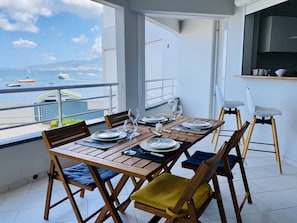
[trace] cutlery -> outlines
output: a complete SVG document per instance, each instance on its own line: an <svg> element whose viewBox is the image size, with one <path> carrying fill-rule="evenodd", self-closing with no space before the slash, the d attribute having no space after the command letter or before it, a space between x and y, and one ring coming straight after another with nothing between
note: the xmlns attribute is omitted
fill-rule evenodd
<svg viewBox="0 0 297 223"><path fill-rule="evenodd" d="M146 151L141 148L138 148L138 151L143 154L148 154L153 155L159 157L164 157L164 155L159 153L154 152Z"/></svg>
<svg viewBox="0 0 297 223"><path fill-rule="evenodd" d="M201 132L208 129L202 128L192 128L181 125L176 126L180 129L185 130L193 131L194 132L198 132L196 133Z"/></svg>
<svg viewBox="0 0 297 223"><path fill-rule="evenodd" d="M162 134L155 131L150 128L149 127L149 132L153 134L158 136L162 136Z"/></svg>
<svg viewBox="0 0 297 223"><path fill-rule="evenodd" d="M146 125L146 124L150 124L141 120L138 120L138 123Z"/></svg>
<svg viewBox="0 0 297 223"><path fill-rule="evenodd" d="M167 133L171 133L171 131L166 129L161 130Z"/></svg>
<svg viewBox="0 0 297 223"><path fill-rule="evenodd" d="M175 140L177 143L182 145L183 143L183 141L179 141Z"/></svg>

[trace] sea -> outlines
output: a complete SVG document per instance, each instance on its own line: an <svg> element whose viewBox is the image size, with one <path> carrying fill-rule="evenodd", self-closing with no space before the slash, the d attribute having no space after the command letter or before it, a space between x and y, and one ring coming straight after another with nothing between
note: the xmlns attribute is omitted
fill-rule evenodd
<svg viewBox="0 0 297 223"><path fill-rule="evenodd" d="M7 69L5 70L0 70L0 89L10 89L10 90L22 88L41 87L55 86L74 85L90 84L103 83L102 71L98 70L76 70L64 72L48 70L48 71L33 71L28 72L23 70L11 70ZM30 103L36 103L36 97L47 92L26 92L24 93L20 93L0 94L0 104L7 104ZM94 92L87 89L78 89L71 90L82 95L82 97L88 97L94 95ZM8 87L7 84L12 84L17 83L17 80L27 78L36 80L32 83L19 83L22 85L18 87ZM68 79L59 79L58 77L59 73L65 73L69 74L70 78Z"/></svg>

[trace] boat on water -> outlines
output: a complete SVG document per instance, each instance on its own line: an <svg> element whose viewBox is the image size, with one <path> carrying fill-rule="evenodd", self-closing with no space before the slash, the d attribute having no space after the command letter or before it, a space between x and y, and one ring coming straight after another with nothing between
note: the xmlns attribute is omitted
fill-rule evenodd
<svg viewBox="0 0 297 223"><path fill-rule="evenodd" d="M70 75L66 73L60 73L59 75L58 73L58 78L61 79L70 79Z"/></svg>
<svg viewBox="0 0 297 223"><path fill-rule="evenodd" d="M25 79L18 79L17 82L20 83L33 83L37 80L33 79L27 78Z"/></svg>
<svg viewBox="0 0 297 223"><path fill-rule="evenodd" d="M17 83L9 83L5 85L8 87L21 87L21 84Z"/></svg>
<svg viewBox="0 0 297 223"><path fill-rule="evenodd" d="M21 79L18 79L17 82L20 83L34 83L36 80L32 78L31 79L32 74L31 70L27 69L27 73L28 73L26 77Z"/></svg>

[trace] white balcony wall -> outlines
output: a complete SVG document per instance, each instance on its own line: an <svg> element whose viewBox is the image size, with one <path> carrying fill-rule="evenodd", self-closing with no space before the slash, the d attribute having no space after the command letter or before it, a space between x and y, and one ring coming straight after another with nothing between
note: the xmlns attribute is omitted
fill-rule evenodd
<svg viewBox="0 0 297 223"><path fill-rule="evenodd" d="M14 188L25 184L34 180L32 176L37 175L39 179L39 177L45 177L47 172L49 168L49 157L44 142L40 139L35 139L35 140L24 142L20 144L12 145L5 148L0 149L0 193L1 193ZM99 129L106 128L105 124L100 124L102 125L97 125L90 128L92 132L96 131Z"/></svg>
<svg viewBox="0 0 297 223"><path fill-rule="evenodd" d="M183 22L183 28L181 33L179 36L179 49L180 67L179 74L177 78L177 94L180 98L186 115L202 117L209 117L209 104L211 103L210 98L211 80L213 61L213 51L214 29L214 20L191 19Z"/></svg>
<svg viewBox="0 0 297 223"><path fill-rule="evenodd" d="M179 73L179 60L180 56L179 54L178 39L178 35L164 28L158 24L155 24L149 21L145 21L145 41L146 45L145 50L146 51L145 56L145 70L146 80L161 78L176 77Z"/></svg>

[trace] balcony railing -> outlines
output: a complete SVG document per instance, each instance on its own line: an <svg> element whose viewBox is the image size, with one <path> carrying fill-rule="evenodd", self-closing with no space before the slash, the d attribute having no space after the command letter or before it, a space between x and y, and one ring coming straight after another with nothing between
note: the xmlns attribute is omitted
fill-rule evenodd
<svg viewBox="0 0 297 223"><path fill-rule="evenodd" d="M32 87L12 88L0 89L0 93L1 97L11 98L11 104L0 104L0 140L18 136L31 131L36 132L40 132L41 130L50 128L54 121L60 126L68 120L94 120L102 118L105 113L110 113L117 112L118 83L105 83L103 84L94 84L63 86ZM146 81L146 108L152 107L162 103L167 99L174 96L174 79L166 78L168 79L158 79ZM23 98L26 97L26 102L18 103L14 103L19 98ZM78 92L83 92L84 96Z"/></svg>
<svg viewBox="0 0 297 223"><path fill-rule="evenodd" d="M174 96L175 85L174 87L175 79L173 78L166 78L162 79L157 79L147 80L146 82L145 99L146 97L145 104L146 108L152 107L161 103Z"/></svg>
<svg viewBox="0 0 297 223"><path fill-rule="evenodd" d="M10 142L9 138L16 140L30 138L33 133L40 133L42 130L51 128L55 122L59 127L65 122L80 120L93 120L98 119L103 116L105 112L110 112L116 108L117 89L118 83L110 83L106 84L95 84L59 86L33 87L12 88L0 89L0 95L2 99L6 99L9 103L0 103L0 140L3 140L2 143Z"/></svg>

